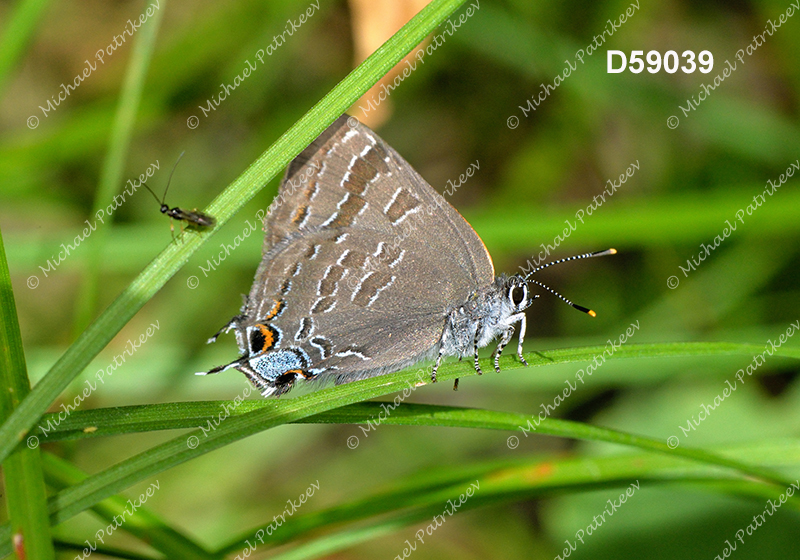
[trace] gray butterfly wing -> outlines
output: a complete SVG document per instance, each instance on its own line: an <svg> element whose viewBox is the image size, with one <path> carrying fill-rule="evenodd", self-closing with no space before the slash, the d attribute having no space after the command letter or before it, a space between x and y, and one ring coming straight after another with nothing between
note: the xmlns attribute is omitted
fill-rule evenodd
<svg viewBox="0 0 800 560"><path fill-rule="evenodd" d="M292 162L266 220L265 253L243 313L232 321L244 358L230 365L244 371L266 394L288 390L296 378L334 378L340 382L396 371L436 353L449 311L467 300L471 293L493 281L493 264L482 242L469 224L396 153L368 128L358 124L352 128L343 115Z"/></svg>
<svg viewBox="0 0 800 560"><path fill-rule="evenodd" d="M254 346L250 351L297 349L306 361L308 374L319 379L334 377L341 382L398 370L435 353L444 327L448 301L455 301L461 295L458 287L436 263L429 263L421 242L408 238L397 251L372 230L349 230L342 241L343 230L320 231L284 240L271 250L256 282L258 294L255 299L266 302L262 309L264 319L255 323L266 323L277 331L279 342L267 349ZM437 298L426 297L431 293L439 294Z"/></svg>
<svg viewBox="0 0 800 560"><path fill-rule="evenodd" d="M426 236L426 242L435 249L446 251L442 258L449 257L460 279L466 271L476 286L485 285L495 279L491 258L483 243L467 221L412 168L399 154L372 131L354 118L343 114L290 164L270 212L265 220L267 231L264 254L278 241L294 233L312 231L318 228L352 227L382 232L391 238L403 231L403 223L408 220L438 234Z"/></svg>

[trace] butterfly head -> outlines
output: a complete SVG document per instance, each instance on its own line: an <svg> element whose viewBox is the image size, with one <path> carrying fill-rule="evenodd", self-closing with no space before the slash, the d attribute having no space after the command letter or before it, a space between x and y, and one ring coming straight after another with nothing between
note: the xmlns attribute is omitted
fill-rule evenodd
<svg viewBox="0 0 800 560"><path fill-rule="evenodd" d="M538 296L531 294L528 288L528 283L524 277L520 275L514 275L514 276L503 278L500 284L503 301L510 314L520 313L527 309Z"/></svg>

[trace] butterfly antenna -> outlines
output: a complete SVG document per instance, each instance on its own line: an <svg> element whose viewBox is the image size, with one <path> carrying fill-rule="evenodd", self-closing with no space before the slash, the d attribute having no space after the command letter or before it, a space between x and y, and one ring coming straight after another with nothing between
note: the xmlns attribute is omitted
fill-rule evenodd
<svg viewBox="0 0 800 560"><path fill-rule="evenodd" d="M168 189L170 185L171 179L178 164L181 159L185 153L185 151L183 151L179 156L176 161L169 176L167 185L165 189L164 194L160 203L161 204L163 205L166 198L166 196Z"/></svg>
<svg viewBox="0 0 800 560"><path fill-rule="evenodd" d="M557 260L538 267L527 274L524 278L527 281L529 277L539 271L554 265L570 261L583 259L603 256L612 255L617 253L616 249L612 248L603 251L591 253L587 253L570 257Z"/></svg>
<svg viewBox="0 0 800 560"><path fill-rule="evenodd" d="M579 305L575 304L548 286L538 281L534 280L528 280L528 281L541 287L545 289L558 298L572 307L589 315L592 317L596 317L596 313L592 310Z"/></svg>

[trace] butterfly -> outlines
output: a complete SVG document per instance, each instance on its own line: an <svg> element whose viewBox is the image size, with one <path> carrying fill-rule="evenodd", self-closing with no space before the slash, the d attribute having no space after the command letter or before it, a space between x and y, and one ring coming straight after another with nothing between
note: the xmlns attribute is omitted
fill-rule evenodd
<svg viewBox="0 0 800 560"><path fill-rule="evenodd" d="M436 360L430 375L435 383L437 370L445 356L472 357L479 374L478 349L500 337L493 354L494 368L499 371L499 357L519 324L518 356L521 362L526 325L525 311L537 297L528 292L530 282L544 287L572 306L593 316L593 311L576 305L529 276L537 271L560 262L615 253L611 250L580 255L541 266L526 275L495 276L492 260L482 241L466 220L391 147L355 118L343 115L292 161L266 217L263 256L250 291L239 313L208 341L233 329L241 355L237 360L197 375L214 374L233 367L243 373L264 396L281 396L300 380L315 381L333 380L338 384L394 372L426 359Z"/></svg>

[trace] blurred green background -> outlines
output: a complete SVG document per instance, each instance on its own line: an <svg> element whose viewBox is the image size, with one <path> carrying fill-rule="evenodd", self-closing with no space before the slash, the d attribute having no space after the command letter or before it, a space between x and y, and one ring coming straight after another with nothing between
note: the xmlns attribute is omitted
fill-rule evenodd
<svg viewBox="0 0 800 560"><path fill-rule="evenodd" d="M513 273L556 235L633 161L641 168L552 254L555 258L614 246L617 256L569 264L543 272L540 279L599 315L593 320L545 294L529 309L526 351L604 343L638 320L642 326L630 342L727 341L766 344L800 317L798 243L800 224L798 177L789 180L686 278L679 270L743 208L800 157L800 14L791 18L689 115L677 108L693 96L790 5L778 1L647 2L527 118L520 109L574 59L630 2L481 1L479 10L392 92L379 133L440 192L477 160L481 168L449 199L484 239L498 272ZM140 190L120 207L106 236L91 236L46 277L40 269L93 218L93 208L111 201L96 199L121 89L133 49L129 40L45 118L39 108L148 5L140 1L42 3L41 17L17 64L0 77L0 216L32 382L40 378L84 328L171 239L167 221L150 195ZM161 167L149 184L160 194L174 160L185 150L166 201L171 205L202 208L354 67L352 5L322 0L316 13L206 117L199 108L242 72L248 60L310 6L307 1L169 2L162 2L162 19L116 194L157 159ZM273 517L317 479L321 488L304 508L318 509L369 494L396 480L447 466L505 457L599 455L622 450L543 437L524 438L512 451L503 432L444 428L381 426L352 451L345 442L362 431L355 426L291 425L261 433L163 473L148 507L210 548ZM219 231L130 323L63 397L65 403L154 321L161 328L81 408L234 398L246 385L235 371L205 379L192 374L236 357L232 336L206 347L205 340L238 311L260 259L261 233L254 234L206 276L200 269L268 206L278 187L276 179ZM685 439L679 429L751 360L741 357L607 362L555 415L702 447L796 439L800 433L800 387L796 362L774 358ZM573 554L577 558L711 558L763 508L764 499L737 499L687 485L649 485L643 480L633 499ZM415 558L552 558L620 492L616 488L471 510L449 521L413 553ZM558 366L465 378L456 394L446 382L416 392L411 401L535 414L573 379L577 366ZM606 50L712 51L715 61L712 73L606 74ZM92 473L174 435L171 431L43 446ZM736 558L798 558L799 515L786 507L736 550ZM394 558L423 523L360 544L335 555L339 559ZM58 534L83 539L102 525L86 512L59 527ZM18 3L1 1L0 38ZM119 533L115 544L132 546L132 538ZM671 115L681 117L676 130L666 126ZM666 286L673 274L681 281L674 291ZM40 119L34 130L25 123L32 114ZM186 125L192 114L200 119L195 130ZM510 115L519 117L518 128L506 125ZM154 481L130 489L133 497Z"/></svg>

